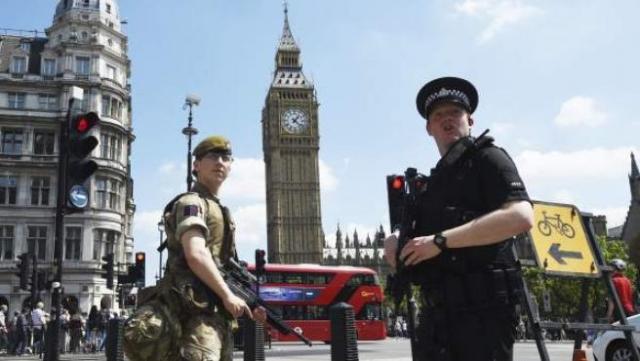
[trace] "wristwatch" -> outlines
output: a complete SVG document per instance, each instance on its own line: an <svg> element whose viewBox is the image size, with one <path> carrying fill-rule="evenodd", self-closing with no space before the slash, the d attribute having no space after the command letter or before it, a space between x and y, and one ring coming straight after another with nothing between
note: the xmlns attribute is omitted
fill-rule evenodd
<svg viewBox="0 0 640 361"><path fill-rule="evenodd" d="M446 244L447 240L447 238L440 233L436 233L438 234L435 234L433 241L436 246L443 252L447 250L448 248Z"/></svg>

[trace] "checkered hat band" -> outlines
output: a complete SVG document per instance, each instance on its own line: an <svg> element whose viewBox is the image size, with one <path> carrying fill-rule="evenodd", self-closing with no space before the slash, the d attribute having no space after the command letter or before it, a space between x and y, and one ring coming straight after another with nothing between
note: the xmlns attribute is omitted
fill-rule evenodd
<svg viewBox="0 0 640 361"><path fill-rule="evenodd" d="M442 88L437 92L430 94L425 101L424 109L428 109L434 102L440 99L445 98L460 100L468 107L470 107L470 102L468 96L463 92L459 90L455 89L450 89Z"/></svg>

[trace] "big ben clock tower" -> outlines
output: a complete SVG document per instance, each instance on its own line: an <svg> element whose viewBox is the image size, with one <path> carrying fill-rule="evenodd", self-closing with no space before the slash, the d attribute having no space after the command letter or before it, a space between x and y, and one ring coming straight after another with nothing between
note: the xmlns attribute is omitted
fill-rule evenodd
<svg viewBox="0 0 640 361"><path fill-rule="evenodd" d="M319 148L318 105L313 85L303 74L300 59L300 50L293 37L288 23L288 12L285 6L284 28L275 58L276 66L273 79L267 95L262 113L263 144L266 178L268 253L269 261L275 263L322 263L323 236L321 218L318 155Z"/></svg>

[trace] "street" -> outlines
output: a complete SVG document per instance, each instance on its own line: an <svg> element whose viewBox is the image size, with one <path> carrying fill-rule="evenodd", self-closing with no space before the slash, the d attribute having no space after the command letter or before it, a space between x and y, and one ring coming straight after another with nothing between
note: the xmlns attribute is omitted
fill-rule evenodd
<svg viewBox="0 0 640 361"><path fill-rule="evenodd" d="M383 341L367 341L358 343L359 361L410 361L410 347L408 339L397 339L389 338ZM272 349L266 349L265 355L267 360L278 361L292 360L313 361L330 361L330 345L315 342L312 348L295 343L274 343ZM547 347L551 361L572 361L572 354L573 342L548 342ZM535 343L531 342L523 342L515 344L514 361L536 361L540 360ZM66 354L61 356L61 360L101 360L107 360L103 354L82 354L72 355ZM37 360L37 357L26 357L0 356L0 360L6 361L21 360ZM234 360L243 360L242 352L234 352ZM587 350L588 361L593 361L591 351Z"/></svg>

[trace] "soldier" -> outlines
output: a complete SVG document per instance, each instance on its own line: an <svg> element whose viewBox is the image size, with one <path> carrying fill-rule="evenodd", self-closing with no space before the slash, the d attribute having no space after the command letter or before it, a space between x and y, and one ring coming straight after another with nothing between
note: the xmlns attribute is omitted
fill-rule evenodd
<svg viewBox="0 0 640 361"><path fill-rule="evenodd" d="M426 190L419 195L415 221L409 240L400 253L399 258L405 266L414 267L413 280L421 286L423 300L418 331L419 355L420 360L463 361L496 361L511 360L517 319L515 309L521 287L521 276L516 268L511 246L513 236L528 230L533 222L533 210L526 191L513 162L504 150L493 145L491 138L483 135L478 138L470 137L474 120L471 115L477 107L478 99L476 88L469 82L461 78L447 77L430 81L419 92L416 100L418 111L425 120L427 133L434 138L441 159L431 173ZM385 258L394 268L396 263L397 235L391 235L385 241Z"/></svg>
<svg viewBox="0 0 640 361"><path fill-rule="evenodd" d="M142 305L125 325L125 348L130 359L134 361L143 360L216 360L232 361L233 352L232 321L244 314L263 323L266 318L266 311L260 307L252 311L243 300L232 293L225 283L217 267L236 255L233 234L235 227L227 208L221 205L218 196L218 191L228 175L233 161L230 142L222 136L211 136L200 142L193 151L195 159L193 166L197 181L189 193L181 194L168 204L165 209L164 220L167 237L168 259L165 275L151 295L142 292L138 300ZM219 301L214 304L209 296L211 290ZM178 349L177 355L173 354L173 349Z"/></svg>

